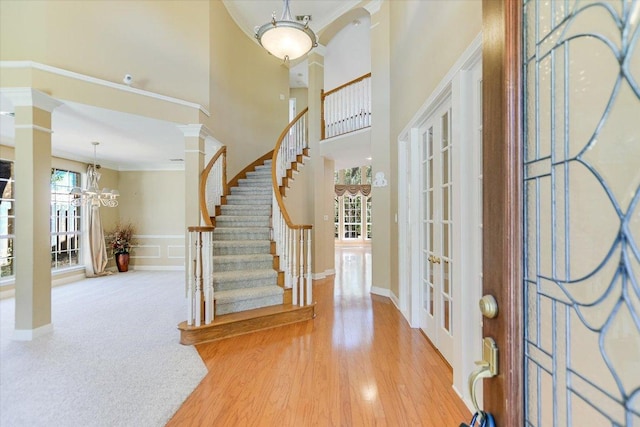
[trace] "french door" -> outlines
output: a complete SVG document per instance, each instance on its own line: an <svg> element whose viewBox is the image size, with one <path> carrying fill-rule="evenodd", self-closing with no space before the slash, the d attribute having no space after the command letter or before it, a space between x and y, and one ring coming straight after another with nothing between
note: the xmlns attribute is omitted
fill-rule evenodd
<svg viewBox="0 0 640 427"><path fill-rule="evenodd" d="M453 337L453 312L455 308L453 299L452 276L454 261L452 250L452 193L454 189L451 178L452 151L451 138L451 99L449 98L442 103L420 128L421 220L421 240L420 244L421 268L421 295L420 326L448 362L452 364L454 342Z"/></svg>

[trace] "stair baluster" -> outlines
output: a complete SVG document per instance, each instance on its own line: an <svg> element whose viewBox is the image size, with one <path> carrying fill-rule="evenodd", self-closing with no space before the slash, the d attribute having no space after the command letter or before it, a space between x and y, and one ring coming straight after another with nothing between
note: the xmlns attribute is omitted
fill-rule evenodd
<svg viewBox="0 0 640 427"><path fill-rule="evenodd" d="M213 266L211 261L213 244L213 233L214 227L208 226L188 226L189 238L189 247L188 254L189 264L187 298L188 302L187 325L201 326L202 322L209 324L213 321L214 316Z"/></svg>

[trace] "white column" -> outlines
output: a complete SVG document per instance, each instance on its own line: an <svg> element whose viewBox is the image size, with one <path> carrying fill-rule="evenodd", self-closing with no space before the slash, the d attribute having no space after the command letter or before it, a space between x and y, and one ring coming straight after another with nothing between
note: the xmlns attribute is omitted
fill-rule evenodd
<svg viewBox="0 0 640 427"><path fill-rule="evenodd" d="M2 95L11 100L15 115L15 150L16 208L14 253L15 257L15 325L14 338L18 340L31 340L52 330L51 307L51 293L50 202L52 111L62 103L47 95L31 88L2 89Z"/></svg>
<svg viewBox="0 0 640 427"><path fill-rule="evenodd" d="M178 126L183 133L185 143L184 166L184 171L185 189L184 193L185 217L185 224L183 225L185 232L185 242L188 241L188 234L187 227L201 225L201 218L199 202L199 184L200 176L205 166L204 162L205 152L205 139L211 135L208 130L203 124L189 124L191 125ZM188 276L189 266L185 264L185 283L188 283Z"/></svg>

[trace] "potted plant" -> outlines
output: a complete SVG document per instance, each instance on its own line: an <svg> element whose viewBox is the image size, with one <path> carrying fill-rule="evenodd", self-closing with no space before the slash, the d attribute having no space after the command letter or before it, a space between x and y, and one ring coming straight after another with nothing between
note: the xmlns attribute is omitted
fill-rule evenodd
<svg viewBox="0 0 640 427"><path fill-rule="evenodd" d="M115 227L108 235L108 244L114 255L115 261L119 272L124 272L128 271L129 253L132 242L132 238L135 230L133 224L128 222L124 223L118 222Z"/></svg>

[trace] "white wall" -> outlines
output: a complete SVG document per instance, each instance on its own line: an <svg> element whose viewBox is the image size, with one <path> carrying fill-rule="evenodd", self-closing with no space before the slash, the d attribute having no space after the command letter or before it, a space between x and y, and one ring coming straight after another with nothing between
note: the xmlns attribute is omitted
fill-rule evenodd
<svg viewBox="0 0 640 427"><path fill-rule="evenodd" d="M336 34L327 45L327 49L324 59L324 85L325 91L330 90L365 74L371 72L370 37L370 16L358 17L359 25L354 25L352 21Z"/></svg>

